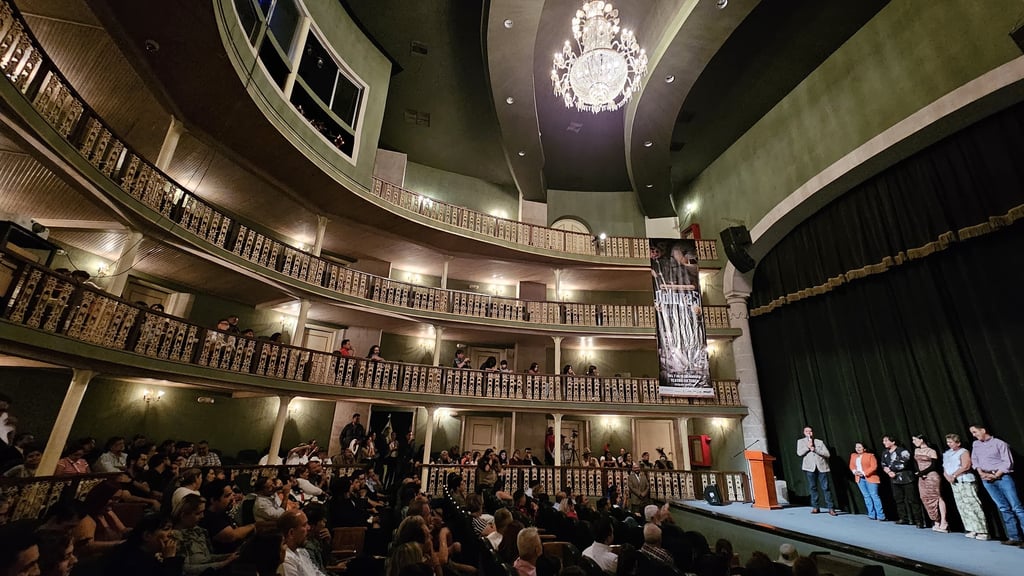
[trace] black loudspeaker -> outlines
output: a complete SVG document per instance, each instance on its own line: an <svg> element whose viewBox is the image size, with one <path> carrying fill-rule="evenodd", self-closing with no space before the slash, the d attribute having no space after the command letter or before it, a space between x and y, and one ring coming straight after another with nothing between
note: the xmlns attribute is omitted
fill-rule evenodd
<svg viewBox="0 0 1024 576"><path fill-rule="evenodd" d="M747 252L752 243L749 232L745 226L736 226L725 229L721 233L721 239L728 259L740 273L745 273L754 269L756 265L755 261Z"/></svg>
<svg viewBox="0 0 1024 576"><path fill-rule="evenodd" d="M704 491L704 499L710 504L716 506L720 506L724 505L719 488L715 483L706 487Z"/></svg>

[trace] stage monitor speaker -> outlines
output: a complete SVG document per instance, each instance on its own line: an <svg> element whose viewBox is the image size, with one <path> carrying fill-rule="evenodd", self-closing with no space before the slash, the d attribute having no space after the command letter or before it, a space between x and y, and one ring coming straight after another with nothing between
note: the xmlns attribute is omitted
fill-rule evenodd
<svg viewBox="0 0 1024 576"><path fill-rule="evenodd" d="M756 265L755 260L748 254L748 250L752 244L751 238L749 232L745 226L734 226L721 231L721 238L727 258L735 267L739 272L744 273L748 272L754 269Z"/></svg>
<svg viewBox="0 0 1024 576"><path fill-rule="evenodd" d="M704 491L704 498L710 505L719 506L724 505L719 488L715 483L706 487Z"/></svg>

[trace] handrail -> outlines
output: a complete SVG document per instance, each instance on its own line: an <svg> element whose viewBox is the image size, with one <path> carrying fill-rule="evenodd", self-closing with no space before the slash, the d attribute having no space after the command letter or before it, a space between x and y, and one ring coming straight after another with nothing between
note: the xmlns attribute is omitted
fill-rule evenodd
<svg viewBox="0 0 1024 576"><path fill-rule="evenodd" d="M374 195L391 204L438 222L506 242L563 253L593 256L607 256L647 263L651 257L647 238L607 236L603 238L589 234L561 230L498 217L434 199L378 178L374 178L371 191ZM719 260L716 240L695 240L699 260L708 261Z"/></svg>
<svg viewBox="0 0 1024 576"><path fill-rule="evenodd" d="M624 494L630 470L623 468L548 466L509 466L503 468L498 477L504 484L504 490L510 493L528 488L531 481L539 480L546 493L553 495L568 485L573 487L574 492L594 497L605 496L612 483L618 486L620 495ZM646 468L650 485L650 497L656 500L702 500L705 487L718 484L724 502L750 502L750 495L747 477L744 472L729 472L705 470L692 471L672 469L658 469ZM428 464L423 467L427 469L427 485L422 488L424 492L437 496L442 495L448 474L455 472L461 475L470 491L475 485L477 466Z"/></svg>
<svg viewBox="0 0 1024 576"><path fill-rule="evenodd" d="M64 476L42 476L20 479L0 477L0 492L7 501L13 503L0 518L0 525L21 520L38 520L45 517L56 503L73 499L82 502L90 490L102 482L119 479L123 473ZM511 466L504 468L499 476L508 492L527 488L531 480L540 480L548 494L553 494L570 484L576 493L595 498L605 495L608 487L614 482L623 493L629 471L625 469L539 466ZM720 488L723 502L751 502L746 472L701 470L646 469L650 478L651 498L660 501L702 499L706 487L714 484ZM476 466L423 465L427 470L427 486L421 487L424 493L439 497L443 495L448 474L455 472L460 474L469 487L474 487ZM236 465L220 467L232 482L241 482L244 493L251 490L256 478L276 476L283 467L294 477L296 465L275 466ZM324 466L324 473L328 478L349 476L353 472L366 466Z"/></svg>
<svg viewBox="0 0 1024 576"><path fill-rule="evenodd" d="M0 1L0 69L43 118L98 171L136 201L177 226L182 233L242 258L261 274L269 270L298 282L298 288L328 293L328 297L398 307L409 313L445 314L457 321L465 318L495 320L532 327L543 324L601 329L612 334L615 328L653 330L655 318L653 305L592 304L523 300L421 286L353 270L291 246L203 200L181 186L130 148L81 98L39 46L10 3L4 0ZM706 306L708 329L729 329L726 307Z"/></svg>
<svg viewBox="0 0 1024 576"><path fill-rule="evenodd" d="M740 406L737 381L714 381L715 398L661 397L656 379L517 374L368 360L227 334L128 302L27 261L18 256L0 251L0 264L9 270L13 279L3 297L0 318L16 324L116 350L215 369L326 386L443 395L459 398L511 399L582 403L597 402L642 403L654 405L707 405Z"/></svg>

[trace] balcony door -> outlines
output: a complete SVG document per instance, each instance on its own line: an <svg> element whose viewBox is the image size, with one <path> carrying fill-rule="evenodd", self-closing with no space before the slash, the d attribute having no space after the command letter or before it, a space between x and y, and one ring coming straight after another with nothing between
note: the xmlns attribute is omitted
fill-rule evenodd
<svg viewBox="0 0 1024 576"><path fill-rule="evenodd" d="M649 452L652 463L659 458L658 448L664 449L668 456L674 463L675 467L682 468L681 461L682 455L674 453L676 449L675 434L675 424L672 420L642 419L633 419L634 425L635 450L633 454L634 461L639 461L643 452Z"/></svg>
<svg viewBox="0 0 1024 576"><path fill-rule="evenodd" d="M495 448L500 451L504 446L504 432L503 419L499 417L465 416L463 426L463 450L476 451L482 452L488 448Z"/></svg>

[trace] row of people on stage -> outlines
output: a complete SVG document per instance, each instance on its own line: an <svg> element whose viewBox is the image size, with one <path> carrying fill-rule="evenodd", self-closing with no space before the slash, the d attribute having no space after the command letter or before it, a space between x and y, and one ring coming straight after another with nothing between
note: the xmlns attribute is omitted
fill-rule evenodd
<svg viewBox="0 0 1024 576"><path fill-rule="evenodd" d="M897 524L913 525L943 533L949 532L948 505L941 492L943 479L951 485L955 505L966 529L966 537L981 540L989 540L988 522L978 494L979 486L990 496L999 510L1007 538L1002 544L1021 546L1024 535L1024 511L1012 476L1013 460L1008 443L989 434L985 426L979 424L969 427L974 440L970 450L963 446L960 436L954 433L946 434L945 441L947 449L941 452L924 434L912 435L912 447L904 447L892 434L881 437L884 449L879 457L867 450L862 442L855 443L849 462L849 468L861 492L869 519L887 521L879 493L883 475L887 477L897 509ZM815 437L812 427L805 427L804 436L797 441L797 454L801 459L810 490L812 514L819 513L819 493L829 514L837 515L829 488L829 451L822 440Z"/></svg>

